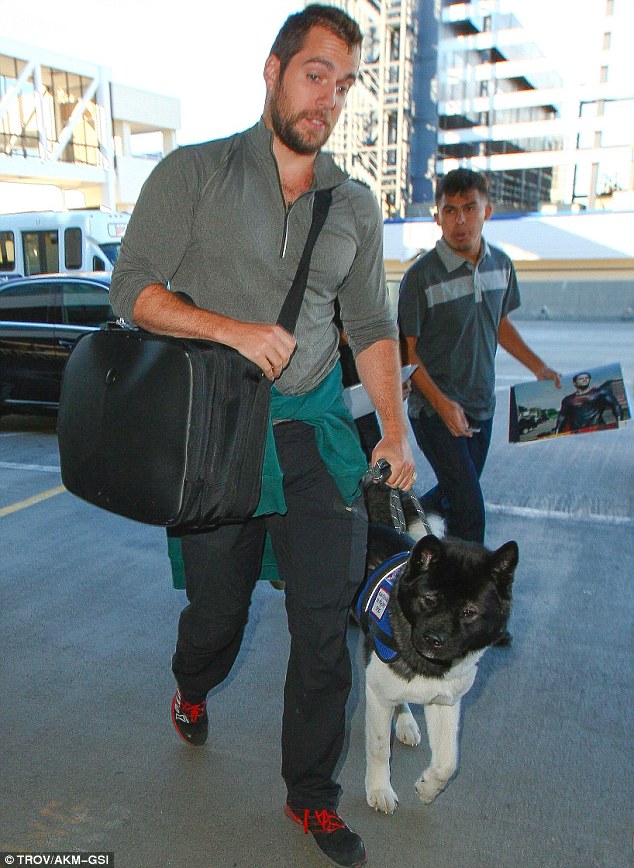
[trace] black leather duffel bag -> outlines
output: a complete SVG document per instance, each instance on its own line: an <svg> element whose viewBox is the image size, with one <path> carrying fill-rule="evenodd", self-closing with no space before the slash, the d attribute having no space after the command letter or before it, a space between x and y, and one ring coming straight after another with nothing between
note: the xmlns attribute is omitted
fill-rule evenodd
<svg viewBox="0 0 634 868"><path fill-rule="evenodd" d="M220 520L248 517L256 510L260 494L260 479L268 419L270 384L258 367L236 351L217 343L164 337L139 330L115 328L83 336L71 354L63 377L58 427L62 481L70 492L100 507L138 521L165 526L208 526Z"/></svg>
<svg viewBox="0 0 634 868"><path fill-rule="evenodd" d="M258 506L269 413L270 384L258 366L232 348L209 341L181 339L115 326L83 336L69 357L62 381L58 425L62 481L70 492L95 505L140 522L170 527L205 528L225 521L249 518ZM312 225L295 277L277 322L293 333L305 291L312 248L326 218L331 199L331 190L315 193Z"/></svg>

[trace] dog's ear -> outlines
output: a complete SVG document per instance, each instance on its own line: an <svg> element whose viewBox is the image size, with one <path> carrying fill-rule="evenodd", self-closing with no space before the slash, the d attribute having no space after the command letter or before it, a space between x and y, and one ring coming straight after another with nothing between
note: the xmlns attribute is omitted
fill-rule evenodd
<svg viewBox="0 0 634 868"><path fill-rule="evenodd" d="M506 589L510 591L510 587L513 581L515 569L518 563L519 557L518 544L514 541L509 541L491 554L489 562L491 573L497 584L500 590Z"/></svg>
<svg viewBox="0 0 634 868"><path fill-rule="evenodd" d="M428 534L417 542L412 551L408 563L408 567L414 568L407 571L411 575L414 573L427 572L434 568L441 560L444 554L444 547L442 541L432 534Z"/></svg>

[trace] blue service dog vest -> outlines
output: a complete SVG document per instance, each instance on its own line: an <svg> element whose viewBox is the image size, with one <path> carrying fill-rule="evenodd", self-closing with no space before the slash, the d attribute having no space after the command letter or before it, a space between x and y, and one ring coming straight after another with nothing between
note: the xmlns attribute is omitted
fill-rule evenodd
<svg viewBox="0 0 634 868"><path fill-rule="evenodd" d="M394 662L399 656L394 639L388 612L388 606L395 583L402 572L410 553L406 551L392 557L375 569L370 575L357 601L356 614L364 630L369 631L372 637L376 654L382 662L389 663Z"/></svg>

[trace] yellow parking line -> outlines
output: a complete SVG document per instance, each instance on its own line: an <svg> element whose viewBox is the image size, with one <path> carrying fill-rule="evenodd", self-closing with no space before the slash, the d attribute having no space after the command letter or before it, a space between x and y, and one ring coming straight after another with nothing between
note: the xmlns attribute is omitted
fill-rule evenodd
<svg viewBox="0 0 634 868"><path fill-rule="evenodd" d="M44 500L66 491L65 486L61 485L42 492L24 500L0 509L0 518L36 504Z"/></svg>

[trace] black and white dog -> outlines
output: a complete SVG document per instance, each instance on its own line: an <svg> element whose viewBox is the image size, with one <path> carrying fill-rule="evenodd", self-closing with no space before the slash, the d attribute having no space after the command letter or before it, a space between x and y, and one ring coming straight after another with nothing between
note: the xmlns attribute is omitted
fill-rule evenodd
<svg viewBox="0 0 634 868"><path fill-rule="evenodd" d="M356 615L366 634L366 796L370 807L389 814L394 811L399 800L390 783L391 726L394 715L396 737L406 745L419 745L421 732L407 703L423 704L431 751L431 761L414 786L423 803L431 803L447 785L458 766L458 740L461 699L474 684L478 662L486 650L505 633L511 606L511 589L518 558L518 545L512 540L494 552L479 545L427 533L416 543L413 538L382 524L371 523L369 531L367 580L356 601Z"/></svg>

